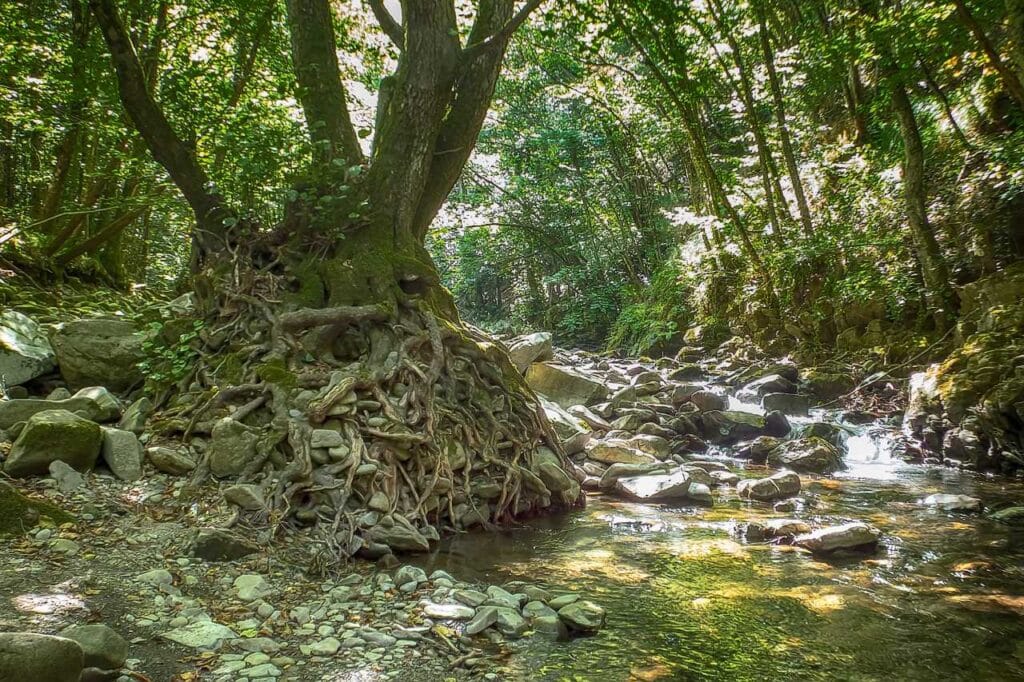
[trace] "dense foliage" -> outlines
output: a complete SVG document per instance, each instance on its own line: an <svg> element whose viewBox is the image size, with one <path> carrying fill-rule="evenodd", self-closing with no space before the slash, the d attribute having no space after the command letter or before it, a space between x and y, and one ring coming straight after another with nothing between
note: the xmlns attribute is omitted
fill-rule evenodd
<svg viewBox="0 0 1024 682"><path fill-rule="evenodd" d="M929 335L946 329L956 314L955 288L1001 268L1024 254L1024 11L1021 0L915 0L911 2L716 0L705 2L592 0L548 4L514 40L480 144L429 238L432 254L467 319L497 330L548 328L567 341L647 352L670 350L690 327L853 346L872 343L871 330L896 326ZM188 270L191 214L123 113L105 44L83 1L7 2L0 3L0 251L7 267L83 276L121 286L172 287ZM283 3L137 0L123 4L151 89L228 201L263 226L279 222L312 150L301 121ZM373 106L392 48L368 23L365 2L334 2L344 75L358 135L371 136Z"/></svg>

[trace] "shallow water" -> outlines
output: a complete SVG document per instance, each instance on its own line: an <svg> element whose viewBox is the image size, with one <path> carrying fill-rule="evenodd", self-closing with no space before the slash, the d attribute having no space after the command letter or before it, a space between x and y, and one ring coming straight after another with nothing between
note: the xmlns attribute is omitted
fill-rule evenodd
<svg viewBox="0 0 1024 682"><path fill-rule="evenodd" d="M863 426L851 439L846 471L829 478L803 477L805 508L792 514L776 514L768 504L740 501L732 488L718 488L713 509L633 504L598 495L589 497L587 509L497 534L470 534L450 539L428 561L431 567L490 582L520 579L562 590L577 590L608 609L608 626L596 636L565 643L547 642L536 636L519 641L511 663L516 679L545 680L1024 680L1024 535L980 516L933 511L918 505L919 499L938 491L978 496L988 505L1024 501L1024 484L948 469L906 464L888 457L889 429ZM885 532L876 554L824 562L787 546L743 542L733 528L747 520L790 517L818 525L865 519ZM764 471L753 466L740 474L759 475Z"/></svg>

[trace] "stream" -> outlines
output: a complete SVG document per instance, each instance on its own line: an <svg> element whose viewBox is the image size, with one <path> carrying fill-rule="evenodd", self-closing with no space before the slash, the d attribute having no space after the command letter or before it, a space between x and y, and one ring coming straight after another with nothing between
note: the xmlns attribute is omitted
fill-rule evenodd
<svg viewBox="0 0 1024 682"><path fill-rule="evenodd" d="M844 470L832 476L804 475L798 511L777 514L770 504L740 500L733 485L714 488L714 507L636 504L603 494L589 493L587 508L498 533L473 533L450 538L422 563L429 569L442 568L471 580L495 582L518 580L584 593L608 610L607 627L596 635L559 644L535 636L512 643L516 650L508 663L518 680L1024 680L1024 534L977 514L945 512L921 506L921 499L933 493L965 494L980 498L987 507L1024 500L1024 483L944 467L909 464L890 455L899 426L879 422L850 427ZM863 520L885 533L876 553L825 560L788 545L745 541L736 528L747 521L796 517L815 526ZM731 456L732 448L718 446L701 458L719 460L742 477L762 477L770 471ZM790 422L838 421L839 413L819 410ZM730 399L730 409L761 413L760 407Z"/></svg>

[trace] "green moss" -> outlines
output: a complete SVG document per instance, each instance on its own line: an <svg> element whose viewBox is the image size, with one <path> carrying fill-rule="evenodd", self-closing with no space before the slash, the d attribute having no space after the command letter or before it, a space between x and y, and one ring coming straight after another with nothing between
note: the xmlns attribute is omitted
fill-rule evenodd
<svg viewBox="0 0 1024 682"><path fill-rule="evenodd" d="M274 359L259 365L256 370L257 375L266 383L274 384L290 390L296 387L298 382L297 376L286 367L284 361L279 359Z"/></svg>
<svg viewBox="0 0 1024 682"><path fill-rule="evenodd" d="M26 529L36 525L40 519L48 520L53 526L74 521L74 517L68 513L48 503L30 498L22 494L8 483L0 481L0 536L24 533Z"/></svg>
<svg viewBox="0 0 1024 682"><path fill-rule="evenodd" d="M232 385L242 383L242 372L244 364L243 358L237 353L228 353L223 358L217 369L217 375L218 381L224 385Z"/></svg>

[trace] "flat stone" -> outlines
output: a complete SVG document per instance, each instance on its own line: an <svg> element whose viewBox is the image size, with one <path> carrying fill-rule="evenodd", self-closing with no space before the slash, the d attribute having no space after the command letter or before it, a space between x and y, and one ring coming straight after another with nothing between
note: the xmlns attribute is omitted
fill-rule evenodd
<svg viewBox="0 0 1024 682"><path fill-rule="evenodd" d="M211 528L197 530L188 547L190 555L210 562L233 561L257 553L260 548L257 544L247 539L223 529Z"/></svg>
<svg viewBox="0 0 1024 682"><path fill-rule="evenodd" d="M605 625L606 610L590 601L580 600L565 606L558 610L558 616L572 631L587 633L595 632Z"/></svg>
<svg viewBox="0 0 1024 682"><path fill-rule="evenodd" d="M794 544L816 553L829 553L837 550L852 549L872 549L876 546L881 534L878 530L862 522L853 522L846 524L823 528L808 534L798 536L794 539Z"/></svg>
<svg viewBox="0 0 1024 682"><path fill-rule="evenodd" d="M474 608L460 604L441 604L429 603L424 608L424 614L431 618L449 620L471 620L474 616Z"/></svg>
<svg viewBox="0 0 1024 682"><path fill-rule="evenodd" d="M737 486L737 492L741 498L765 501L769 501L793 496L800 492L801 482L798 473L783 471L761 479L744 479Z"/></svg>
<svg viewBox="0 0 1024 682"><path fill-rule="evenodd" d="M187 647L198 649L216 649L224 640L237 638L237 634L229 628L221 624L210 621L199 621L189 625L162 633L160 636L164 638Z"/></svg>
<svg viewBox="0 0 1024 682"><path fill-rule="evenodd" d="M300 646L300 650L304 655L325 656L333 656L341 647L341 643L336 637L328 637L313 644Z"/></svg>
<svg viewBox="0 0 1024 682"><path fill-rule="evenodd" d="M223 493L225 500L244 510L251 511L258 511L264 509L265 505L262 488L260 486L252 484L236 484L225 489Z"/></svg>
<svg viewBox="0 0 1024 682"><path fill-rule="evenodd" d="M237 577L233 583L233 587L238 597L244 601L252 601L269 595L274 591L264 576L257 574L245 574Z"/></svg>
<svg viewBox="0 0 1024 682"><path fill-rule="evenodd" d="M498 607L492 606L483 606L477 609L474 616L464 629L464 634L472 636L477 634L490 627L497 621L498 615Z"/></svg>
<svg viewBox="0 0 1024 682"><path fill-rule="evenodd" d="M145 453L147 458L158 471L177 476L183 475L193 470L196 465L195 461L185 454L173 448L159 446L148 448Z"/></svg>
<svg viewBox="0 0 1024 682"><path fill-rule="evenodd" d="M503 607L496 607L496 619L494 625L499 632L509 638L516 638L520 637L529 629L529 625L526 621L515 608Z"/></svg>

